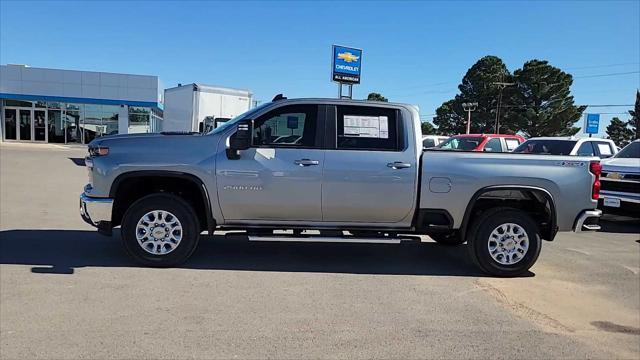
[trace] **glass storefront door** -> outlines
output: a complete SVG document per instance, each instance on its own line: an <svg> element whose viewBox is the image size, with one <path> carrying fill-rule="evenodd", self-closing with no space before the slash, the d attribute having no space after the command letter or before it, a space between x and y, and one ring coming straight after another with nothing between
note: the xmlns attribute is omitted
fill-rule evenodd
<svg viewBox="0 0 640 360"><path fill-rule="evenodd" d="M34 110L34 117L33 115L34 123L34 141L47 141L47 115L46 110L42 110Z"/></svg>
<svg viewBox="0 0 640 360"><path fill-rule="evenodd" d="M65 143L82 143L81 126L81 115L80 111L74 110L67 110L62 113L62 125L65 132Z"/></svg>
<svg viewBox="0 0 640 360"><path fill-rule="evenodd" d="M57 109L49 109L48 112L48 142L53 143L65 143L65 131L62 120L61 110Z"/></svg>
<svg viewBox="0 0 640 360"><path fill-rule="evenodd" d="M18 140L32 140L32 129L33 125L32 110L30 109L18 109L19 117Z"/></svg>
<svg viewBox="0 0 640 360"><path fill-rule="evenodd" d="M4 127L3 125L5 140L17 140L17 109L9 108L5 108L4 111Z"/></svg>

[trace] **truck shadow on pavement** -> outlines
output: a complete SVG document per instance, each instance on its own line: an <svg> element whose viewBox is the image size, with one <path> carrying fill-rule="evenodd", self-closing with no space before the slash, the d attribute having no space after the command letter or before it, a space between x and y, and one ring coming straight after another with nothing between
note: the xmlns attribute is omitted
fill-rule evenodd
<svg viewBox="0 0 640 360"><path fill-rule="evenodd" d="M442 246L435 243L372 244L354 243L254 242L227 239L223 236L203 236L196 251L188 261L179 268L213 270L300 272L366 274L451 276L483 276L468 259L465 246L451 247ZM0 264L32 265L32 273L47 274L73 274L76 269L86 267L134 267L138 266L123 252L118 233L111 238L102 236L93 231L69 230L9 230L0 232ZM524 276L534 276L530 273Z"/></svg>
<svg viewBox="0 0 640 360"><path fill-rule="evenodd" d="M623 234L627 233L634 234L639 234L640 238L640 219L636 218L616 217L618 218L605 215L600 221L601 229L599 232L604 233L614 233Z"/></svg>

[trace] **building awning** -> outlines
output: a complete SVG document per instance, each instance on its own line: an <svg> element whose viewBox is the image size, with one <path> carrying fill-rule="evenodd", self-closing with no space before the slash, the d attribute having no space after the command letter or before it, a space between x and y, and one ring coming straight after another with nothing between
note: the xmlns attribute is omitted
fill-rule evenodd
<svg viewBox="0 0 640 360"><path fill-rule="evenodd" d="M37 95L18 94L0 93L0 99L22 100L29 101L45 101L52 102L75 103L88 104L111 105L124 105L142 107L148 107L163 110L163 104L158 102L135 101L127 100L105 99L90 98L72 97Z"/></svg>

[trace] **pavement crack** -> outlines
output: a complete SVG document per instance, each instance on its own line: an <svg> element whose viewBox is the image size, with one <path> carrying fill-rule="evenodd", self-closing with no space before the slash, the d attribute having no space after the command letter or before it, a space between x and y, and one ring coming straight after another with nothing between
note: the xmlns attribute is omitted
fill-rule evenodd
<svg viewBox="0 0 640 360"><path fill-rule="evenodd" d="M572 333L576 330L563 324L559 321L522 303L510 299L499 289L488 283L481 280L476 280L474 284L496 299L499 304L510 310L515 314L523 318L533 322L544 328L551 329L556 331Z"/></svg>
<svg viewBox="0 0 640 360"><path fill-rule="evenodd" d="M579 253L585 255L589 256L591 254L586 251L578 249L572 248L566 248L566 250L567 250Z"/></svg>

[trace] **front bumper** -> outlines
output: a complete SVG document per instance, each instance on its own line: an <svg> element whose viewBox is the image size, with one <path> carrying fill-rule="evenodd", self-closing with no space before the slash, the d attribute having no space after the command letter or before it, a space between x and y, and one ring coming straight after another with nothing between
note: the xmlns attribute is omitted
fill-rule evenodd
<svg viewBox="0 0 640 360"><path fill-rule="evenodd" d="M80 214L84 221L97 228L102 233L109 235L111 234L111 222L113 203L113 199L107 198L95 198L87 196L84 192L80 196Z"/></svg>
<svg viewBox="0 0 640 360"><path fill-rule="evenodd" d="M606 213L636 217L640 217L640 193L635 193L611 191L601 190L598 208L602 210ZM605 199L612 200L616 203L616 207L608 206L605 205Z"/></svg>
<svg viewBox="0 0 640 360"><path fill-rule="evenodd" d="M577 218L575 224L574 228L574 232L589 231L593 231L600 230L600 225L598 224L599 220L602 215L602 210L583 210Z"/></svg>

